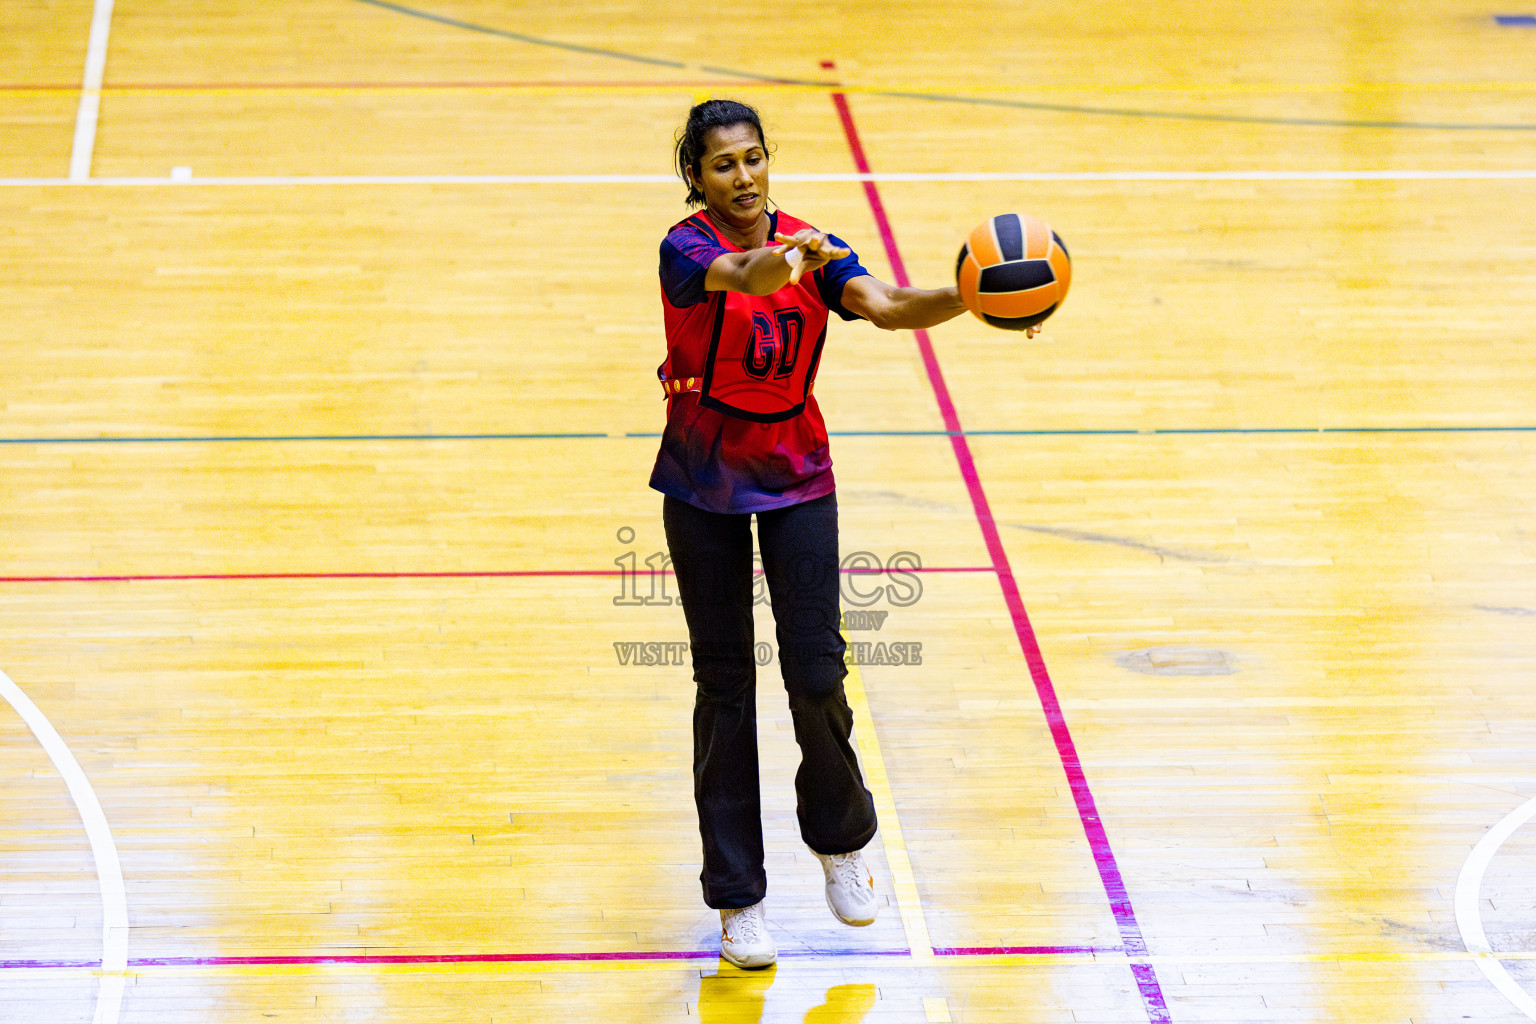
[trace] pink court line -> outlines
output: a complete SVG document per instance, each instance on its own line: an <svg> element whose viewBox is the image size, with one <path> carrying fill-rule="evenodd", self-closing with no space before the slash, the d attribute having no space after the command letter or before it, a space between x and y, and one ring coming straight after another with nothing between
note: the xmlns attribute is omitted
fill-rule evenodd
<svg viewBox="0 0 1536 1024"><path fill-rule="evenodd" d="M68 575L0 576L0 583L92 583L170 581L225 581L367 579L389 580L411 579L586 577L618 577L627 574L623 569L595 569L587 570L459 571L383 572L311 572L171 574ZM996 570L991 566L971 567L920 567L895 570L904 573L990 573ZM851 575L881 575L891 570L851 567L840 569L841 573ZM650 575L651 570L646 569L639 575ZM673 575L672 570L663 570L664 575Z"/></svg>
<svg viewBox="0 0 1536 1024"><path fill-rule="evenodd" d="M1146 944L1047 668L1016 583L962 426L927 331L920 329L913 332L991 559L1075 802L1077 810L1126 952L1134 958L1147 955ZM866 180L862 184L898 287L910 287L910 281L875 181ZM1168 1007L1152 965L1132 961L1131 968L1151 1024L1166 1024L1170 1019ZM872 172L844 93L831 93L857 172L867 175Z"/></svg>
<svg viewBox="0 0 1536 1024"><path fill-rule="evenodd" d="M127 968L175 967L316 966L331 964L388 965L466 964L481 963L648 962L683 960L719 960L718 950L687 950L683 951L628 951L545 953L395 954L331 954L201 957L134 957L127 962ZM1078 945L1050 946L956 947L934 949L936 956L957 957L1090 955L1122 953L1121 948ZM828 950L783 950L780 958L806 959L869 957L911 957L909 949L836 949ZM45 969L100 969L101 960L0 960L0 970Z"/></svg>

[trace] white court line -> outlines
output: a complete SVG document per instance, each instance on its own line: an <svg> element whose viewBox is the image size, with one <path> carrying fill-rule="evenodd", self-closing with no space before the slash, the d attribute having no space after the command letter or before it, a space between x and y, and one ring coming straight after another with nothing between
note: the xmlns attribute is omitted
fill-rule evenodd
<svg viewBox="0 0 1536 1024"><path fill-rule="evenodd" d="M1135 182L1324 181L1517 180L1536 179L1536 169L1480 170L1476 169L1419 170L1216 171L1027 172L925 173L884 172L876 173L784 173L773 176L781 182L815 182L838 183L881 182L951 183L980 182ZM555 175L507 174L503 175L362 175L238 176L230 177L0 178L0 187L108 186L290 186L313 185L525 185L556 184L577 185L632 184L679 185L675 174Z"/></svg>
<svg viewBox="0 0 1536 1024"><path fill-rule="evenodd" d="M1459 875L1454 898L1455 915L1465 947L1477 957L1475 962L1492 984L1528 1017L1536 1021L1536 1000L1515 981L1492 951L1482 924L1479 904L1481 884L1488 865L1501 847L1519 827L1536 815L1536 797L1512 812L1495 826L1477 843Z"/></svg>
<svg viewBox="0 0 1536 1024"><path fill-rule="evenodd" d="M29 726L64 781L82 819L96 865L103 905L103 959L94 1024L116 1024L119 1017L126 976L128 925L125 888L118 854L103 810L86 776L65 742L46 717L23 691L0 670L0 693Z"/></svg>
<svg viewBox="0 0 1536 1024"><path fill-rule="evenodd" d="M890 871L897 907L914 964L933 964L935 956L914 873L897 813L893 793L859 669L856 663L850 663L845 681L845 694L854 719L856 743L866 782L873 798L879 823L879 830Z"/></svg>
<svg viewBox="0 0 1536 1024"><path fill-rule="evenodd" d="M77 114L68 181L79 183L90 179L99 116L100 102L114 0L96 0L90 31L88 47Z"/></svg>

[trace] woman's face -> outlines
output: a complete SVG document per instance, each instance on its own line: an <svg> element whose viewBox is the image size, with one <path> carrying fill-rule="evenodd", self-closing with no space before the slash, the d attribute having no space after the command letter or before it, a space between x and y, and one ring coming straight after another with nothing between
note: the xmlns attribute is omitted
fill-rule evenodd
<svg viewBox="0 0 1536 1024"><path fill-rule="evenodd" d="M765 211L768 194L768 157L756 129L749 123L743 123L712 129L705 135L703 155L699 166L697 184L704 195L707 208L719 219L738 229L747 229L754 225Z"/></svg>

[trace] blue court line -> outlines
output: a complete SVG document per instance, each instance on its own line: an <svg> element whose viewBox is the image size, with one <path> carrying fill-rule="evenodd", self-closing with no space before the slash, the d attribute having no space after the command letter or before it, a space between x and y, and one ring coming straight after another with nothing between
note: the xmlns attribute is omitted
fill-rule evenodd
<svg viewBox="0 0 1536 1024"><path fill-rule="evenodd" d="M1512 425L1508 426L1435 426L1220 428L1097 429L1025 429L969 430L958 433L941 430L863 430L829 431L831 437L1108 437L1131 436L1237 436L1290 435L1536 433L1536 425ZM458 441L636 439L660 439L661 432L626 432L622 434L592 432L588 433L525 433L242 435L50 437L0 437L0 445L39 445L317 442Z"/></svg>
<svg viewBox="0 0 1536 1024"><path fill-rule="evenodd" d="M358 0L360 2L415 17L471 31L521 42L579 53L653 65L682 69L689 66L680 62L550 40L480 25L402 6L382 0Z"/></svg>
<svg viewBox="0 0 1536 1024"><path fill-rule="evenodd" d="M267 955L207 957L169 956L131 958L126 965L129 970L160 967L187 968L222 968L339 965L379 966L384 965L414 965L426 969L442 964L553 963L717 960L720 956L718 948L700 950L569 953L347 954ZM1127 953L1123 946L1060 945L1056 946L985 947L935 947L936 956L958 958L1005 956L1024 957L1076 956L1093 957ZM868 948L836 947L823 949L809 948L780 950L779 958L801 959L887 957L912 957L909 948ZM0 961L0 970L101 969L101 959L20 959Z"/></svg>
<svg viewBox="0 0 1536 1024"><path fill-rule="evenodd" d="M1058 104L945 94L928 94L903 91L869 90L868 95L903 99L1061 113L1222 123L1308 127L1391 129L1454 131L1536 131L1536 124L1489 124L1316 119L1214 114ZM694 67L705 72L775 84L809 86L821 88L830 87L829 82L769 75L708 65L694 65L635 54L589 47L521 34L458 20L383 0L357 0L371 5L407 15L467 30L531 44L633 62L676 68Z"/></svg>

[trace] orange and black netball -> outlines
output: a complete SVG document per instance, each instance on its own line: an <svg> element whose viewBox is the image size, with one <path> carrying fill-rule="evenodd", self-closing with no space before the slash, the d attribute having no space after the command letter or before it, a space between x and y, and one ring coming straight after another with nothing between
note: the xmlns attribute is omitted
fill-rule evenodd
<svg viewBox="0 0 1536 1024"><path fill-rule="evenodd" d="M1008 213L992 217L972 230L959 254L956 269L957 284L962 301L973 314L992 326L1010 330L1023 330L1041 323L1057 309L1067 294L1071 277L1071 261L1063 241L1044 221L1026 214Z"/></svg>

